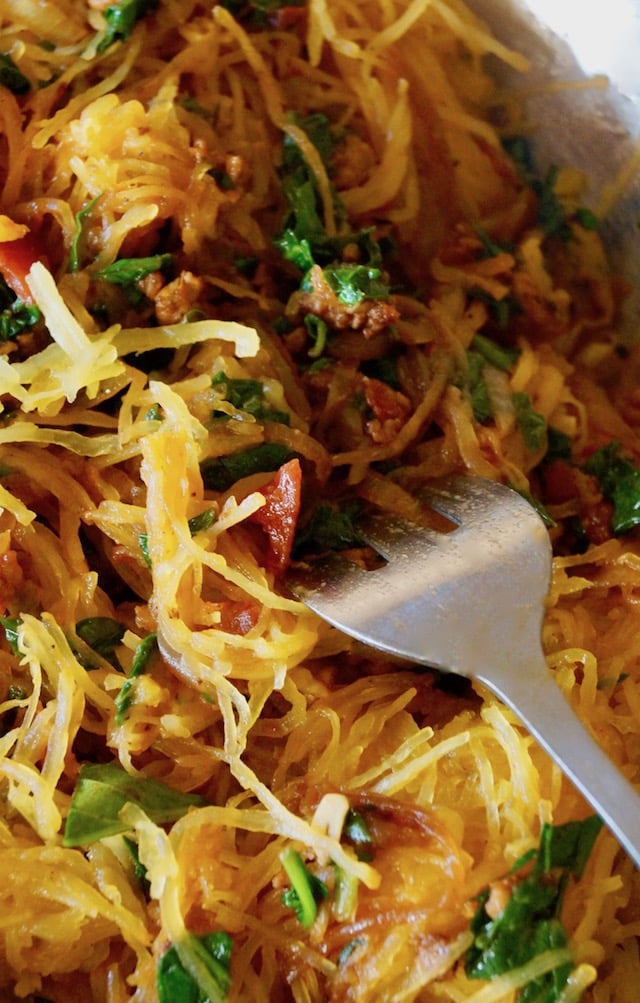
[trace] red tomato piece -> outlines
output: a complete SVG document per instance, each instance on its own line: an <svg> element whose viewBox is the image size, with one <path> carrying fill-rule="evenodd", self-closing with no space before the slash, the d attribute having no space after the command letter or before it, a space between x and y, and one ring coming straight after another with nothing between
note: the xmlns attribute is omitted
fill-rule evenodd
<svg viewBox="0 0 640 1003"><path fill-rule="evenodd" d="M0 272L8 285L20 300L27 303L33 303L33 299L27 283L26 277L33 264L41 258L33 234L29 233L24 236L12 241L0 242Z"/></svg>
<svg viewBox="0 0 640 1003"><path fill-rule="evenodd" d="M226 600L219 604L221 618L220 623L221 629L229 633L244 635L255 626L260 614L260 607L254 603Z"/></svg>
<svg viewBox="0 0 640 1003"><path fill-rule="evenodd" d="M281 572L287 567L290 557L300 508L302 477L302 472L298 459L292 459L280 467L275 477L260 490L266 499L265 505L251 516L251 520L259 524L268 535L271 559L270 563L274 570Z"/></svg>

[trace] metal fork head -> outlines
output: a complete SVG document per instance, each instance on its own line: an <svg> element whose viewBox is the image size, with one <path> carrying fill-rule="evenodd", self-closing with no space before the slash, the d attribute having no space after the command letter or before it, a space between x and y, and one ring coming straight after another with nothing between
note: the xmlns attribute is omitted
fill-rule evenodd
<svg viewBox="0 0 640 1003"><path fill-rule="evenodd" d="M541 518L526 499L506 486L482 479L454 476L433 485L423 494L425 502L456 525L452 532L442 533L387 515L374 516L360 528L364 537L387 563L371 572L333 554L313 564L292 582L293 591L323 618L353 637L395 656L481 679L512 670L523 650L540 651L541 626L551 573L551 550L548 535Z"/></svg>

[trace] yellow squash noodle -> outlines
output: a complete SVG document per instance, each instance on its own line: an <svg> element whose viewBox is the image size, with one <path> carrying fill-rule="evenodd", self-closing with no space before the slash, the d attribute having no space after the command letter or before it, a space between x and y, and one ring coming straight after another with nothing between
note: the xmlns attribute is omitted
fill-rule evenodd
<svg viewBox="0 0 640 1003"><path fill-rule="evenodd" d="M497 923L537 875L533 861L544 833L587 824L591 809L511 713L480 686L380 656L320 621L286 589L287 567L334 548L363 565L375 558L357 535L357 515L368 507L425 520L418 493L433 477L467 472L508 483L540 508L556 555L542 642L558 688L616 764L640 790L640 560L635 503L624 521L612 476L640 491L638 352L616 334L624 287L610 269L584 178L568 163L540 171L528 158L526 105L503 91L488 69L501 63L526 79L528 59L504 46L462 0L229 0L2 0L0 15L0 1000L111 1003L518 1003L623 1003L636 999L640 968L640 877L609 831L599 832L584 868L563 876L557 914L513 931L510 958L480 974L470 962L480 943L472 922L479 900Z"/></svg>

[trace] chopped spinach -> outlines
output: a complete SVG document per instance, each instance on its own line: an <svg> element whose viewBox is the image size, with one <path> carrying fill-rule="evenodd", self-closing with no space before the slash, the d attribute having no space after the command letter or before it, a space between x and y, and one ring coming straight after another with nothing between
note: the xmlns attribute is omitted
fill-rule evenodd
<svg viewBox="0 0 640 1003"><path fill-rule="evenodd" d="M147 870L140 860L137 842L126 835L121 837L131 859L133 866L134 875L144 890L147 895L150 887L147 878Z"/></svg>
<svg viewBox="0 0 640 1003"><path fill-rule="evenodd" d="M547 430L547 451L545 455L545 460L549 461L554 459L570 461L572 457L572 442L569 436L550 425Z"/></svg>
<svg viewBox="0 0 640 1003"><path fill-rule="evenodd" d="M255 473L275 471L295 455L287 446L279 443L262 443L254 447L222 457L215 457L204 460L200 466L203 482L207 489L222 492L226 491L238 480Z"/></svg>
<svg viewBox="0 0 640 1003"><path fill-rule="evenodd" d="M556 193L556 183L559 169L554 165L549 167L543 178L538 175L531 145L524 137L512 137L503 141L503 147L515 164L522 180L533 190L537 197L537 221L546 237L559 237L563 242L571 238L570 220L574 219L586 229L597 229L599 224L596 216L592 211L580 206L572 215L568 215L567 210Z"/></svg>
<svg viewBox="0 0 640 1003"><path fill-rule="evenodd" d="M270 407L265 400L264 387L261 381L247 378L230 378L224 372L220 372L212 379L212 387L221 389L226 399L235 409L247 412L261 422L270 421L286 424L290 423L290 415L286 412ZM227 415L218 416L218 420L228 419Z"/></svg>
<svg viewBox="0 0 640 1003"><path fill-rule="evenodd" d="M127 828L118 815L128 801L137 805L157 824L173 822L183 816L191 806L201 806L206 803L202 797L177 791L159 781L142 776L128 774L117 763L83 764L72 796L63 836L63 845L67 847L82 846L108 836L125 832Z"/></svg>
<svg viewBox="0 0 640 1003"><path fill-rule="evenodd" d="M350 808L346 815L341 836L342 840L353 847L359 860L368 861L373 859L374 841L364 815L355 809Z"/></svg>
<svg viewBox="0 0 640 1003"><path fill-rule="evenodd" d="M145 564L147 568L151 569L152 565L151 556L150 557L148 534L146 533L139 533L138 541L141 553Z"/></svg>
<svg viewBox="0 0 640 1003"><path fill-rule="evenodd" d="M596 214L591 210L586 207L582 206L578 208L576 215L576 219L584 229L597 231L600 226L600 222Z"/></svg>
<svg viewBox="0 0 640 1003"><path fill-rule="evenodd" d="M17 96L22 96L28 93L31 88L31 84L28 78L22 72L9 54L5 53L0 53L0 85L6 88Z"/></svg>
<svg viewBox="0 0 640 1003"><path fill-rule="evenodd" d="M143 18L149 12L157 7L158 0L119 0L119 2L109 5L104 12L104 16L106 23L106 31L97 48L98 53L102 53L118 40L125 40L129 38L137 22Z"/></svg>
<svg viewBox="0 0 640 1003"><path fill-rule="evenodd" d="M312 359L319 359L324 353L327 343L329 333L328 326L323 319L310 313L305 315L304 320L305 327L313 343L307 354Z"/></svg>
<svg viewBox="0 0 640 1003"><path fill-rule="evenodd" d="M115 717L115 722L118 726L122 724L133 699L134 682L135 678L145 673L152 657L158 649L156 632L147 635L139 643L135 651L131 669L127 678L115 699L116 712Z"/></svg>
<svg viewBox="0 0 640 1003"><path fill-rule="evenodd" d="M18 630L22 623L21 618L14 618L0 617L0 624L4 630L6 639L13 653L17 655L20 654L18 646Z"/></svg>
<svg viewBox="0 0 640 1003"><path fill-rule="evenodd" d="M157 970L157 986L159 1003L224 1003L231 983L230 974L232 939L225 931L218 931L200 936L190 934L178 944L173 944L160 959Z"/></svg>
<svg viewBox="0 0 640 1003"><path fill-rule="evenodd" d="M235 189L235 185L233 180L227 172L219 168L212 168L207 171L207 174L212 177L218 187L222 191L230 191Z"/></svg>
<svg viewBox="0 0 640 1003"><path fill-rule="evenodd" d="M485 290L479 287L474 286L470 290L471 297L482 302L486 305L490 319L497 328L503 331L507 329L514 317L521 312L521 305L515 297L509 294L497 299Z"/></svg>
<svg viewBox="0 0 640 1003"><path fill-rule="evenodd" d="M208 529L216 521L217 515L215 509L207 509L188 520L188 525L191 536ZM147 568L151 569L152 562L149 550L149 542L147 532L139 533L138 542L144 562Z"/></svg>
<svg viewBox="0 0 640 1003"><path fill-rule="evenodd" d="M148 257L119 259L106 266L95 273L96 277L125 288L134 287L141 279L154 272L161 271L166 275L170 274L173 268L173 257L169 252Z"/></svg>
<svg viewBox="0 0 640 1003"><path fill-rule="evenodd" d="M512 253L515 249L515 245L510 242L500 242L491 237L484 228L480 226L475 226L475 232L481 243L482 247L482 256L488 258L495 257L503 252Z"/></svg>
<svg viewBox="0 0 640 1003"><path fill-rule="evenodd" d="M118 667L115 657L115 649L121 641L125 631L122 625L110 617L97 616L84 619L75 624L76 634L94 651L103 658Z"/></svg>
<svg viewBox="0 0 640 1003"><path fill-rule="evenodd" d="M377 379L396 390L401 390L402 388L398 372L398 368L397 359L392 356L386 356L376 359L364 360L360 365L360 369L363 374L371 378Z"/></svg>
<svg viewBox="0 0 640 1003"><path fill-rule="evenodd" d="M325 883L312 874L304 863L300 854L292 848L288 848L280 854L280 860L291 882L291 887L282 892L281 900L286 907L294 910L299 921L304 927L310 927L316 918L318 902L328 897L328 889Z"/></svg>
<svg viewBox="0 0 640 1003"><path fill-rule="evenodd" d="M544 445L546 438L546 418L534 409L529 394L522 392L516 392L512 396L517 421L526 447L532 451L536 451Z"/></svg>
<svg viewBox="0 0 640 1003"><path fill-rule="evenodd" d="M630 460L621 455L621 443L615 440L592 454L584 465L584 470L596 478L604 497L614 505L611 525L613 533L617 535L628 532L640 524L640 469Z"/></svg>
<svg viewBox="0 0 640 1003"><path fill-rule="evenodd" d="M546 236L558 236L562 241L567 241L571 235L565 208L555 192L555 185L558 173L557 167L551 166L543 179L533 178L529 184L538 197L537 219Z"/></svg>
<svg viewBox="0 0 640 1003"><path fill-rule="evenodd" d="M366 299L377 299L386 298L389 294L389 286L381 280L382 273L380 269L362 265L335 265L327 267L323 270L325 278L328 284L336 293L339 300L346 305L356 305ZM305 288L304 280L301 288Z"/></svg>
<svg viewBox="0 0 640 1003"><path fill-rule="evenodd" d="M285 136L281 173L283 193L289 208L280 234L274 241L284 258L293 264L303 273L302 288L309 288L307 274L314 264L323 267L325 279L345 305L354 305L366 298L385 298L389 293L389 288L381 279L382 252L379 242L374 239L372 227L353 232L339 227L339 234L331 236L327 235L321 216L321 205L315 177L296 143ZM325 115L315 114L296 123L303 129L318 152L325 166L330 167L331 154L341 138L331 127ZM343 224L345 215L344 207L333 186L332 193L338 223ZM341 260L346 245L357 248L358 261L347 264Z"/></svg>
<svg viewBox="0 0 640 1003"><path fill-rule="evenodd" d="M520 967L545 950L567 946L567 936L560 918L560 913L564 891L571 876L580 877L602 824L596 815L581 821L558 826L547 825L543 827L538 849L519 860L511 871L514 884L508 902L500 914L492 919L486 908L490 893L488 889L478 897L478 907L471 924L474 940L466 955L464 968L468 977L487 980ZM519 1003L555 1003L565 985L571 970L571 964L566 962L520 989Z"/></svg>
<svg viewBox="0 0 640 1003"><path fill-rule="evenodd" d="M510 371L520 355L520 349L512 347L508 347L500 345L492 339L482 334L476 334L471 341L471 348L480 354L486 361L502 371Z"/></svg>
<svg viewBox="0 0 640 1003"><path fill-rule="evenodd" d="M80 209L76 215L76 224L70 247L68 267L69 272L76 272L81 266L81 245L83 234L85 221L90 215L95 205L103 195L99 194L89 201Z"/></svg>
<svg viewBox="0 0 640 1003"><path fill-rule="evenodd" d="M357 519L362 513L362 504L356 499L339 504L325 501L318 504L307 521L297 531L294 543L294 555L299 556L305 552L339 550L363 546L364 541L357 528Z"/></svg>
<svg viewBox="0 0 640 1003"><path fill-rule="evenodd" d="M197 515L192 517L188 520L188 527L192 537L199 533L205 531L215 523L217 516L215 509L210 508L203 511Z"/></svg>
<svg viewBox="0 0 640 1003"><path fill-rule="evenodd" d="M475 421L481 424L487 423L493 416L493 409L489 392L483 373L486 361L484 355L470 348L466 353L467 361L467 368L464 378L464 384L469 394Z"/></svg>
<svg viewBox="0 0 640 1003"><path fill-rule="evenodd" d="M41 319L41 310L35 305L26 303L19 299L9 288L4 279L0 275L0 342L4 342L15 338L20 334L34 326Z"/></svg>
<svg viewBox="0 0 640 1003"><path fill-rule="evenodd" d="M551 516L543 503L528 491L518 488L513 485L511 485L518 493L530 503L548 528L552 528L556 526L556 522Z"/></svg>
<svg viewBox="0 0 640 1003"><path fill-rule="evenodd" d="M236 19L254 28L263 28L268 26L275 15L281 10L287 8L303 7L307 0L223 0L222 5L233 14Z"/></svg>

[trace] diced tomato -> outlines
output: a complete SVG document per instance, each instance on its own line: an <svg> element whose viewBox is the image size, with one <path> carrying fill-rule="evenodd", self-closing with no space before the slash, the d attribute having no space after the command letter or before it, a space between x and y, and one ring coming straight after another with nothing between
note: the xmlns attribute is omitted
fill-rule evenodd
<svg viewBox="0 0 640 1003"><path fill-rule="evenodd" d="M613 537L612 531L613 505L604 499L599 502L592 505L582 512L582 523L586 534L589 540L592 544L597 545L605 542Z"/></svg>
<svg viewBox="0 0 640 1003"><path fill-rule="evenodd" d="M260 490L267 500L264 505L250 518L259 525L268 535L271 559L270 564L274 570L281 572L287 567L290 557L300 508L302 477L301 465L297 459L292 459L280 467L275 477Z"/></svg>
<svg viewBox="0 0 640 1003"><path fill-rule="evenodd" d="M291 5L279 8L270 19L271 25L277 30L286 30L295 27L307 17L304 7Z"/></svg>
<svg viewBox="0 0 640 1003"><path fill-rule="evenodd" d="M380 421L393 420L397 419L402 421L406 420L411 408L410 402L406 396L400 392L395 390L385 383L375 378L364 377L363 383L366 402Z"/></svg>
<svg viewBox="0 0 640 1003"><path fill-rule="evenodd" d="M561 460L556 459L546 464L543 472L545 499L549 504L561 504L577 496L578 491L574 471L569 464Z"/></svg>
<svg viewBox="0 0 640 1003"><path fill-rule="evenodd" d="M20 300L27 303L34 303L27 282L26 277L33 264L42 257L39 253L35 239L30 232L16 240L0 242L0 272L8 285Z"/></svg>
<svg viewBox="0 0 640 1003"><path fill-rule="evenodd" d="M255 626L260 614L260 607L254 603L230 600L226 600L218 604L220 612L220 628L226 632L234 634L244 635Z"/></svg>

